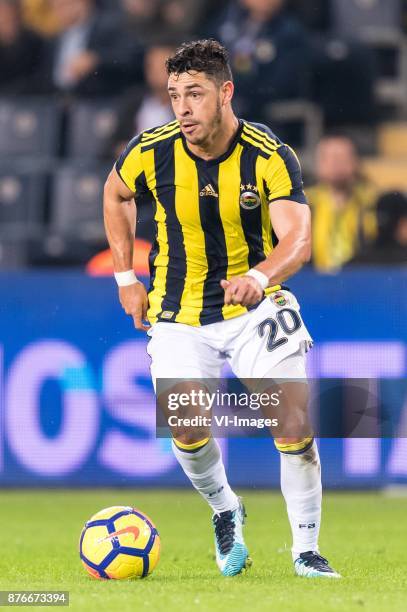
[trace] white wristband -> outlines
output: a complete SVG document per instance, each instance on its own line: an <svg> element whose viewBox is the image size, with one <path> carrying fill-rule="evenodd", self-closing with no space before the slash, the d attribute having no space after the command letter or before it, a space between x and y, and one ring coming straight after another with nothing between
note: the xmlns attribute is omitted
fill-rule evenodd
<svg viewBox="0 0 407 612"><path fill-rule="evenodd" d="M133 270L127 270L129 271L119 272L115 272L114 275L118 286L121 287L129 286L134 284L140 282L137 278Z"/></svg>
<svg viewBox="0 0 407 612"><path fill-rule="evenodd" d="M269 284L269 282L268 278L265 274L258 270L251 268L246 274L246 276L250 276L257 280L261 286L263 290L267 288Z"/></svg>

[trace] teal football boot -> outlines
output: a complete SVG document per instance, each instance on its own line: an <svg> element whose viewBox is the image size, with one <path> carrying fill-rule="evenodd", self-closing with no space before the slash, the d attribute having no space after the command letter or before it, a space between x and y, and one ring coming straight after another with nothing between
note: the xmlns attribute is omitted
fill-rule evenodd
<svg viewBox="0 0 407 612"><path fill-rule="evenodd" d="M214 526L215 534L216 561L221 573L225 576L233 576L241 573L252 564L248 551L243 538L243 527L246 515L243 503L239 500L239 506L236 510L222 512L218 514L214 514L212 520Z"/></svg>

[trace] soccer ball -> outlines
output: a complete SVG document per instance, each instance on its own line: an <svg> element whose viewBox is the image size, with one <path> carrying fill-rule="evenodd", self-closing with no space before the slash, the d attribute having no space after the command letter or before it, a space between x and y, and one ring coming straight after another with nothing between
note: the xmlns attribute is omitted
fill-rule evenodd
<svg viewBox="0 0 407 612"><path fill-rule="evenodd" d="M93 516L85 525L80 536L79 549L81 560L86 570L92 577L100 579L109 579L144 578L153 571L159 559L160 551L160 539L157 529L149 518L142 512L131 507L119 506L114 506L102 510Z"/></svg>

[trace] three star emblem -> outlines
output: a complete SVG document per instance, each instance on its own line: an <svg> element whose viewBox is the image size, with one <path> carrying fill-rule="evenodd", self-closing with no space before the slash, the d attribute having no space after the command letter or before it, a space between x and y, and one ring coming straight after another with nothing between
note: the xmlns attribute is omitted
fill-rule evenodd
<svg viewBox="0 0 407 612"><path fill-rule="evenodd" d="M247 184L242 184L240 185L240 189L242 192L247 191L251 191L255 193L258 193L258 189L256 185L253 185L249 183Z"/></svg>

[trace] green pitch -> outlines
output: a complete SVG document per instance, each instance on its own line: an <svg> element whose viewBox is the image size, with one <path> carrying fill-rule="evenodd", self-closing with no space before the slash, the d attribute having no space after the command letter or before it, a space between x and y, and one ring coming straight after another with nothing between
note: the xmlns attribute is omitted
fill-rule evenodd
<svg viewBox="0 0 407 612"><path fill-rule="evenodd" d="M209 510L199 496L192 492L120 490L71 491L4 491L0 493L1 557L0 581L1 589L70 590L70 610L99 611L136 611L141 608L155 611L250 611L303 612L399 611L407 609L407 541L406 532L407 498L387 498L378 494L328 493L324 496L321 552L343 576L342 580L313 580L294 577L290 553L290 535L282 498L278 493L256 492L243 492L248 514L246 538L254 564L248 574L232 578L224 578L218 573L214 558ZM116 505L135 505L146 512L156 523L162 539L162 557L152 577L139 581L96 581L87 576L80 563L77 550L78 538L84 522L94 513L104 507Z"/></svg>

